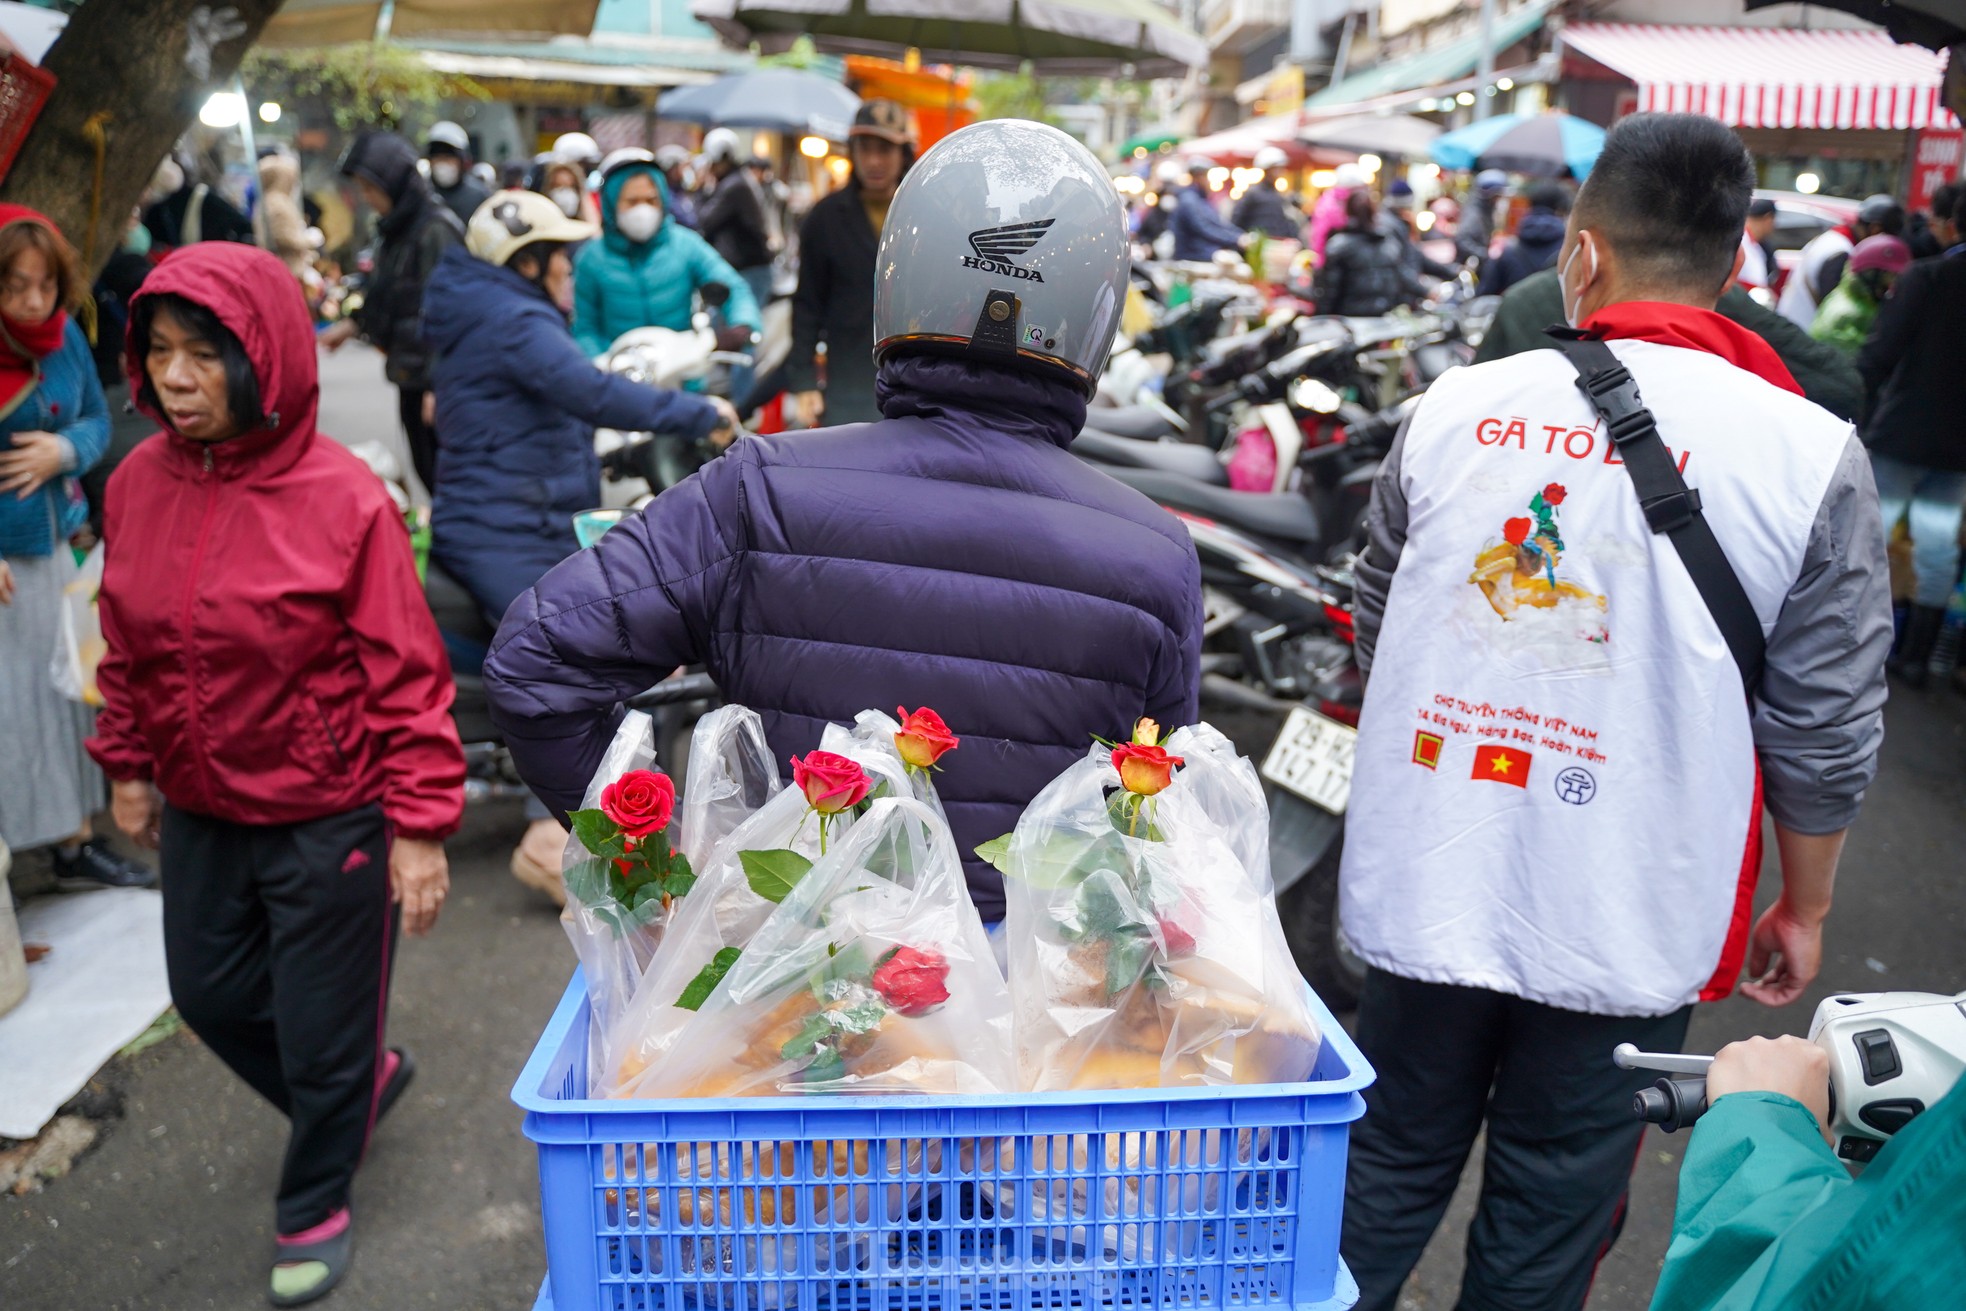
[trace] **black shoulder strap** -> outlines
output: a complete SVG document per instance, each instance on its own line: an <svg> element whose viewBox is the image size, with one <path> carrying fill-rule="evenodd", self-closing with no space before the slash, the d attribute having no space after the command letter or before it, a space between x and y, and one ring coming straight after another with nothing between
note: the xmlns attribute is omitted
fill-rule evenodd
<svg viewBox="0 0 1966 1311"><path fill-rule="evenodd" d="M1687 487L1660 437L1653 414L1643 404L1636 381L1603 341L1585 337L1569 328L1553 327L1546 331L1579 374L1578 384L1599 415L1628 472L1651 530L1669 537L1722 634L1738 666L1750 701L1756 695L1764 666L1765 642L1758 617L1739 579L1703 515L1698 491Z"/></svg>

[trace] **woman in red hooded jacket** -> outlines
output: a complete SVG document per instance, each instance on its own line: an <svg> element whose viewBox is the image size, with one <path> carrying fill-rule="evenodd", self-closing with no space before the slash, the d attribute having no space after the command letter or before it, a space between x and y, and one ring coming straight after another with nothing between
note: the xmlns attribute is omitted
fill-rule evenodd
<svg viewBox="0 0 1966 1311"><path fill-rule="evenodd" d="M315 429L318 389L315 343L300 290L278 258L250 246L211 242L177 250L151 273L130 311L128 371L139 406L165 426L127 458L108 485L101 615L108 650L97 675L104 702L90 751L112 781L115 822L138 841L160 846L167 964L174 1002L188 1024L239 1076L290 1117L292 1131L277 1198L278 1243L269 1292L275 1305L294 1306L326 1294L343 1275L352 1252L349 1185L378 1116L394 1102L413 1071L403 1052L382 1045L395 927L427 933L449 886L442 842L460 823L464 759L449 713L453 686L442 644L419 587L405 527L379 481L353 455Z"/></svg>

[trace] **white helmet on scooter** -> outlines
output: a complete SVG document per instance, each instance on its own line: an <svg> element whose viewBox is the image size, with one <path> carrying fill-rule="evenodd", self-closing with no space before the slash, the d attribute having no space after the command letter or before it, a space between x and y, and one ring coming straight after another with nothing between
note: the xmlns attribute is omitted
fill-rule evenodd
<svg viewBox="0 0 1966 1311"><path fill-rule="evenodd" d="M505 266L522 248L538 242L571 243L590 239L599 234L595 225L568 218L554 201L534 191L512 191L495 193L474 212L467 227L467 248L472 255L494 265Z"/></svg>
<svg viewBox="0 0 1966 1311"><path fill-rule="evenodd" d="M993 120L966 127L935 144L906 176L891 203L881 237L873 323L876 361L911 352L948 354L1067 377L1089 395L1105 366L1124 308L1130 259L1127 225L1120 197L1103 167L1083 145L1056 128L1024 120Z"/></svg>

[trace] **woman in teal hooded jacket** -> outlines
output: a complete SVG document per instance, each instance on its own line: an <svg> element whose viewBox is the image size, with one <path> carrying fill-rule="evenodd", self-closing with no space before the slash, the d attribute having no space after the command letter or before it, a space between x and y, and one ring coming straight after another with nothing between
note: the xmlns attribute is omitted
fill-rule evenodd
<svg viewBox="0 0 1966 1311"><path fill-rule="evenodd" d="M575 263L575 303L573 333L579 348L591 358L601 355L626 331L651 326L687 331L691 326L695 292L707 283L721 283L731 293L722 310L726 323L758 332L763 328L759 308L745 281L698 234L671 218L669 190L651 156L645 163L638 158L603 168L600 205L603 236L584 245ZM645 186L634 186L624 206L622 193L639 177L653 184L653 198ZM637 213L653 207L655 214Z"/></svg>

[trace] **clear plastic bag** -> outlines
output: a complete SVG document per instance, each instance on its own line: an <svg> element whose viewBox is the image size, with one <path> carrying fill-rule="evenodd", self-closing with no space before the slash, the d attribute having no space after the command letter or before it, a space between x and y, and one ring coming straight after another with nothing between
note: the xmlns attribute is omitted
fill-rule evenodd
<svg viewBox="0 0 1966 1311"><path fill-rule="evenodd" d="M947 824L933 808L911 797L878 799L794 885L684 1027L664 1060L650 1066L626 1091L645 1097L720 1097L822 1093L994 1093L1014 1090L1009 994L964 883L962 866Z"/></svg>
<svg viewBox="0 0 1966 1311"><path fill-rule="evenodd" d="M50 675L56 690L66 698L99 708L103 703L96 681L98 665L108 649L101 630L97 600L102 581L104 561L103 546L98 542L64 585L61 608L60 642L51 660ZM62 544L57 551L68 549Z"/></svg>
<svg viewBox="0 0 1966 1311"><path fill-rule="evenodd" d="M569 896L561 920L586 976L593 1020L590 1035L590 1080L606 1071L606 1040L628 1008L644 972L680 906L689 904L696 889L671 904L653 902L631 911L610 897L606 879L607 863L570 834L562 861ZM669 829L675 845L695 869L720 840L771 799L781 786L757 714L742 707L723 707L705 716L695 727L683 794ZM654 721L644 712L626 714L584 797L583 808L597 808L607 787L630 771L656 768Z"/></svg>
<svg viewBox="0 0 1966 1311"><path fill-rule="evenodd" d="M1218 731L1201 724L1175 732L1165 747L1186 762L1166 788L1136 807L1126 804L1109 748L1096 748L1047 787L1022 816L1000 862L1006 873L1006 922L1020 1077L1031 1091L1294 1082L1309 1076L1322 1040L1279 922L1268 867L1268 811L1255 770Z"/></svg>
<svg viewBox="0 0 1966 1311"><path fill-rule="evenodd" d="M695 1013L676 1002L721 952L744 948L776 907L751 889L741 858L743 852L792 850L812 860L820 856L818 827L800 791L784 787L701 854L687 831L689 802L685 803L685 837L698 880L665 933L661 945L640 971L629 1003L594 1045L598 1054L590 1085L599 1097L638 1096L643 1074L661 1061ZM829 724L822 735L821 748L857 762L873 782L875 796L909 796L914 786L890 738L857 723L854 729ZM832 841L836 842L859 821L848 816L834 822Z"/></svg>

